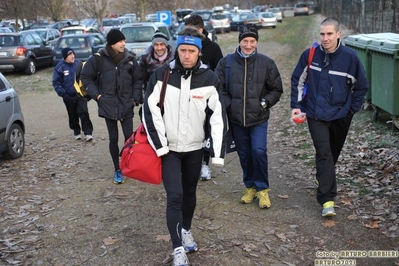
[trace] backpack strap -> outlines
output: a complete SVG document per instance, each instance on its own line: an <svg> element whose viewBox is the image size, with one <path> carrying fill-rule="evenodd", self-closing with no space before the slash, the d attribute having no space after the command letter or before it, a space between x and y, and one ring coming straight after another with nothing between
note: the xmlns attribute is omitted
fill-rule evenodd
<svg viewBox="0 0 399 266"><path fill-rule="evenodd" d="M307 78L305 79L309 80L309 72L310 66L312 62L316 48L319 46L318 42L314 42L310 48L309 52L307 68Z"/></svg>

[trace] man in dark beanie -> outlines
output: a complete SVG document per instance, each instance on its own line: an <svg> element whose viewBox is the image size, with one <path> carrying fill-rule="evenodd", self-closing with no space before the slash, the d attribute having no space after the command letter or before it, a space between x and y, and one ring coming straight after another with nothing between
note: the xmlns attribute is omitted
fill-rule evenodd
<svg viewBox="0 0 399 266"><path fill-rule="evenodd" d="M211 41L208 37L208 33L205 29L204 22L200 15L194 14L184 20L185 26L190 26L195 28L205 36L202 39L201 61L209 66L212 71L214 71L219 61L223 56L220 46L215 42ZM208 151L204 150L204 159L203 164L201 170L200 179L205 181L211 179L211 170L209 166L210 155ZM209 136L208 131L205 135Z"/></svg>
<svg viewBox="0 0 399 266"><path fill-rule="evenodd" d="M114 170L113 180L114 184L123 184L123 176L119 165L118 126L117 122L120 122L125 140L129 138L133 132L133 125L134 107L139 105L142 86L142 74L140 69L134 56L125 49L125 37L123 33L116 29L111 29L106 36L107 44L105 48L100 49L98 54L90 57L81 73L81 80L89 96L97 101L98 107L98 115L105 119L109 137L109 150L113 162Z"/></svg>
<svg viewBox="0 0 399 266"><path fill-rule="evenodd" d="M75 60L75 54L73 49L66 47L61 50L62 55L64 60L60 61L56 66L53 73L52 83L55 90L60 97L62 97L67 110L69 121L69 126L74 132L74 137L77 141L81 139L81 129L85 135L86 141L93 141L92 133L93 131L93 126L89 116L87 104L87 98L78 96L74 87L76 68L82 64L79 60ZM80 119L81 126L79 123Z"/></svg>
<svg viewBox="0 0 399 266"><path fill-rule="evenodd" d="M146 53L140 57L139 64L143 74L144 90L146 89L147 83L151 76L154 70L165 63L169 62L174 59L174 54L171 46L168 42L168 37L163 33L157 30L152 37L152 44L147 48Z"/></svg>
<svg viewBox="0 0 399 266"><path fill-rule="evenodd" d="M228 55L220 61L215 71L224 85L224 100L229 121L235 141L236 147L243 173L243 182L245 186L244 194L241 199L241 202L247 204L252 202L255 197L259 200L258 204L260 208L269 208L271 204L268 193L269 191L267 147L267 135L268 121L270 113L270 108L276 104L279 100L283 91L282 81L277 67L274 61L270 58L257 52L258 36L258 32L255 25L248 25L240 28L238 37L239 45L235 52ZM230 59L230 72L226 74L227 57ZM230 85L227 88L226 83Z"/></svg>

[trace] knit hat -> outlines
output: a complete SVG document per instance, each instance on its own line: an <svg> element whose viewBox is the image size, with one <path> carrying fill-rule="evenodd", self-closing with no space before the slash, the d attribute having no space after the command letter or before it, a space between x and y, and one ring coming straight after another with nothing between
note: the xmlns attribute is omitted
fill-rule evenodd
<svg viewBox="0 0 399 266"><path fill-rule="evenodd" d="M67 48L63 48L61 51L62 55L64 59L65 60L69 55L73 53L74 54L75 54L74 50L72 48L66 47Z"/></svg>
<svg viewBox="0 0 399 266"><path fill-rule="evenodd" d="M251 24L247 26L241 26L239 30L239 42L241 42L241 40L247 37L252 37L256 39L257 42L258 40L258 32L256 26L256 25Z"/></svg>
<svg viewBox="0 0 399 266"><path fill-rule="evenodd" d="M163 33L157 30L154 34L152 38L152 45L156 45L154 44L158 42L162 42L166 45L168 45L168 40L169 40L167 36Z"/></svg>
<svg viewBox="0 0 399 266"><path fill-rule="evenodd" d="M112 45L113 45L122 40L124 40L126 39L123 33L119 30L115 29L111 29L108 33L106 38L107 40L107 44Z"/></svg>

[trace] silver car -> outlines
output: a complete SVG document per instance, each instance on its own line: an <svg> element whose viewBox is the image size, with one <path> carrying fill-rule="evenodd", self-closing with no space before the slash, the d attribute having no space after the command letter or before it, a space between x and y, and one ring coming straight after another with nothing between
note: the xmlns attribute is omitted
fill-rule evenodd
<svg viewBox="0 0 399 266"><path fill-rule="evenodd" d="M271 12L272 12L276 18L278 22L282 22L283 16L281 9L277 7L273 8L270 8L266 11Z"/></svg>
<svg viewBox="0 0 399 266"><path fill-rule="evenodd" d="M0 143L0 157L3 156L8 159L15 159L21 157L23 154L25 145L25 141L24 137L25 129L24 118L22 113L20 104L17 93L12 86L7 80L1 72L0 75Z"/></svg>
<svg viewBox="0 0 399 266"><path fill-rule="evenodd" d="M169 44L174 48L175 46L175 42L171 33L168 25L162 22L138 22L124 25L120 27L120 31L123 33L126 38L126 49L131 52L135 54L138 60L142 55L146 53L146 49L152 44L152 37L157 30L163 33L167 36L169 40Z"/></svg>

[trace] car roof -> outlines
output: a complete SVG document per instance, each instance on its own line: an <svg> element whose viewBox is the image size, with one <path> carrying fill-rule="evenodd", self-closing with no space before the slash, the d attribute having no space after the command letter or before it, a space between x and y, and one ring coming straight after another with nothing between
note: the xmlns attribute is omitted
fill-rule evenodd
<svg viewBox="0 0 399 266"><path fill-rule="evenodd" d="M130 27L147 26L158 26L156 27L162 26L166 26L168 25L163 22L135 22L131 23L128 23L124 24L119 28L121 29L126 27Z"/></svg>

